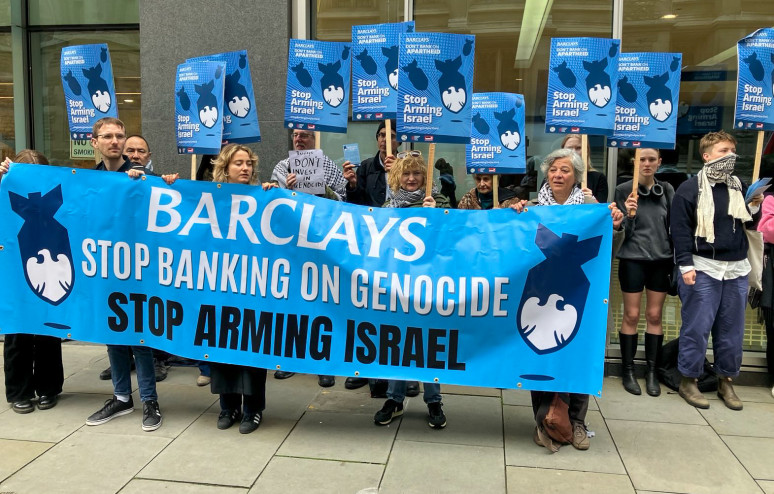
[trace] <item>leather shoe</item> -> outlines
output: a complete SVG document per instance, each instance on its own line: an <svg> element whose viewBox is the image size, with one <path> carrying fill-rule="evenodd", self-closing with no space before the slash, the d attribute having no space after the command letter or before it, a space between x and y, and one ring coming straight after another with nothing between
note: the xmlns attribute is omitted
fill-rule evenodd
<svg viewBox="0 0 774 494"><path fill-rule="evenodd" d="M292 372L277 370L279 371L275 371L274 376L275 379L286 379L291 377L296 374L294 373L296 372Z"/></svg>
<svg viewBox="0 0 774 494"><path fill-rule="evenodd" d="M34 406L30 400L21 400L19 401L13 402L12 407L13 411L20 414L26 414L34 411Z"/></svg>
<svg viewBox="0 0 774 494"><path fill-rule="evenodd" d="M45 410L50 409L56 406L58 402L58 395L44 396L40 396L38 402L37 406L39 410Z"/></svg>
<svg viewBox="0 0 774 494"><path fill-rule="evenodd" d="M738 411L743 409L743 404L736 394L733 387L730 377L718 377L718 388L717 395L724 403L730 409Z"/></svg>
<svg viewBox="0 0 774 494"><path fill-rule="evenodd" d="M327 387L331 387L335 385L335 377L330 375L319 375L318 378L318 382L319 386L327 388Z"/></svg>
<svg viewBox="0 0 774 494"><path fill-rule="evenodd" d="M697 408L706 409L710 408L709 402L699 390L697 384L697 380L693 378L683 376L680 384L678 390L679 395L689 404Z"/></svg>
<svg viewBox="0 0 774 494"><path fill-rule="evenodd" d="M358 389L368 384L368 379L366 378L351 377L347 377L345 381L345 389L353 390Z"/></svg>
<svg viewBox="0 0 774 494"><path fill-rule="evenodd" d="M420 391L419 382L417 381L410 381L407 383L406 390L406 396L409 397L413 397L418 396Z"/></svg>

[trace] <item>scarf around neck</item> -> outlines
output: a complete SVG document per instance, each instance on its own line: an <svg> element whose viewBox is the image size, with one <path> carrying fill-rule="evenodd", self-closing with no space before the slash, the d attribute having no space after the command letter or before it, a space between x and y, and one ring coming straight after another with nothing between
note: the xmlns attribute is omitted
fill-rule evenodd
<svg viewBox="0 0 774 494"><path fill-rule="evenodd" d="M538 194L538 205L559 205L555 198L551 189L546 181L541 188ZM568 205L585 204L585 198L581 189L575 184L568 198L563 205Z"/></svg>
<svg viewBox="0 0 774 494"><path fill-rule="evenodd" d="M731 152L727 155L706 163L698 175L698 192L696 237L704 237L708 243L715 243L714 226L715 205L711 186L718 183L724 183L727 187L729 198L727 215L746 223L752 219L746 207L744 199L740 179L730 174L733 172L737 155Z"/></svg>
<svg viewBox="0 0 774 494"><path fill-rule="evenodd" d="M407 191L400 187L387 201L383 207L394 208L406 207L413 203L422 202L425 197L425 188L424 187L412 192ZM434 195L438 193L436 186L433 184L432 193Z"/></svg>

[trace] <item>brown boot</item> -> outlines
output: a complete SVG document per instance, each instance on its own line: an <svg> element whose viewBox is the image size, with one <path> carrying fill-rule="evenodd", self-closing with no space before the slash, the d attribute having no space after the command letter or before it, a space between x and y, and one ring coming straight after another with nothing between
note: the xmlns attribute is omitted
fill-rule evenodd
<svg viewBox="0 0 774 494"><path fill-rule="evenodd" d="M697 408L705 409L709 409L709 402L699 390L697 386L697 380L693 378L683 376L678 391L679 395L689 404Z"/></svg>
<svg viewBox="0 0 774 494"><path fill-rule="evenodd" d="M728 408L737 411L743 409L743 404L736 394L733 387L732 382L730 377L723 377L719 376L718 381L718 390L717 395L725 404Z"/></svg>

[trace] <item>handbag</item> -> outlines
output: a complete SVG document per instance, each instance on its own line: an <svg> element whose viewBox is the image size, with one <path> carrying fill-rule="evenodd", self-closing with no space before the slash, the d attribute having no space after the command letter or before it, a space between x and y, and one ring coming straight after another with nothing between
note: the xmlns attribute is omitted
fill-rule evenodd
<svg viewBox="0 0 774 494"><path fill-rule="evenodd" d="M572 426L569 416L569 405L560 397L559 393L554 393L551 403L542 424L547 434L555 441L564 444L570 443L573 437Z"/></svg>
<svg viewBox="0 0 774 494"><path fill-rule="evenodd" d="M762 234L756 230L752 229L745 229L748 242L748 253L747 257L751 267L751 270L748 276L749 287L752 289L762 290L762 280L763 258L764 244Z"/></svg>

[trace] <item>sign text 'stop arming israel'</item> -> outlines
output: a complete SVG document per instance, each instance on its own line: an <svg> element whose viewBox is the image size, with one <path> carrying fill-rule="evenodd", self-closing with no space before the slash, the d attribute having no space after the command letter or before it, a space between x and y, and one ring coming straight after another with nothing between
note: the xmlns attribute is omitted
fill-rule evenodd
<svg viewBox="0 0 774 494"><path fill-rule="evenodd" d="M398 140L405 142L429 142L470 143L472 86L474 71L475 36L444 33L407 33L401 35L399 54L399 72L397 126Z"/></svg>
<svg viewBox="0 0 774 494"><path fill-rule="evenodd" d="M735 125L737 129L763 130L767 131L774 130L774 28L760 29L739 41L737 45L738 59L738 76L737 99L735 111Z"/></svg>
<svg viewBox="0 0 774 494"><path fill-rule="evenodd" d="M110 55L106 44L95 44L91 45L69 46L63 48L61 53L60 68L70 132L70 138L76 140L90 139L94 123L101 118L108 117L118 118L118 111Z"/></svg>
<svg viewBox="0 0 774 494"><path fill-rule="evenodd" d="M352 26L352 87L353 120L381 120L396 117L398 80L399 74L398 62L400 34L414 32L414 20L410 22L370 25Z"/></svg>
<svg viewBox="0 0 774 494"><path fill-rule="evenodd" d="M617 71L620 40L601 38L552 38L551 45L546 113L546 133L578 133L592 135L612 135L614 126Z"/></svg>
<svg viewBox="0 0 774 494"><path fill-rule="evenodd" d="M614 135L607 141L611 147L634 148L644 147L666 149L674 149L677 124L682 55L678 53L621 53L619 59L618 78L617 82L618 92L616 103Z"/></svg>
<svg viewBox="0 0 774 494"><path fill-rule="evenodd" d="M222 144L223 121L222 117L225 73L226 66L225 62L204 61L185 62L178 66L175 85L175 132L179 154L218 154Z"/></svg>
<svg viewBox="0 0 774 494"><path fill-rule="evenodd" d="M225 62L226 66L223 115L223 141L239 143L261 142L257 108L246 50L237 51L210 55L188 59L187 62L204 61L214 61Z"/></svg>
<svg viewBox="0 0 774 494"><path fill-rule="evenodd" d="M284 122L286 127L319 131L345 133L347 128L350 73L350 43L290 39L289 45L285 111Z"/></svg>
<svg viewBox="0 0 774 494"><path fill-rule="evenodd" d="M466 147L466 165L468 173L524 173L526 169L526 141L524 137L525 122L524 97L520 94L493 92L491 93L474 93L472 100L472 118L471 141Z"/></svg>

